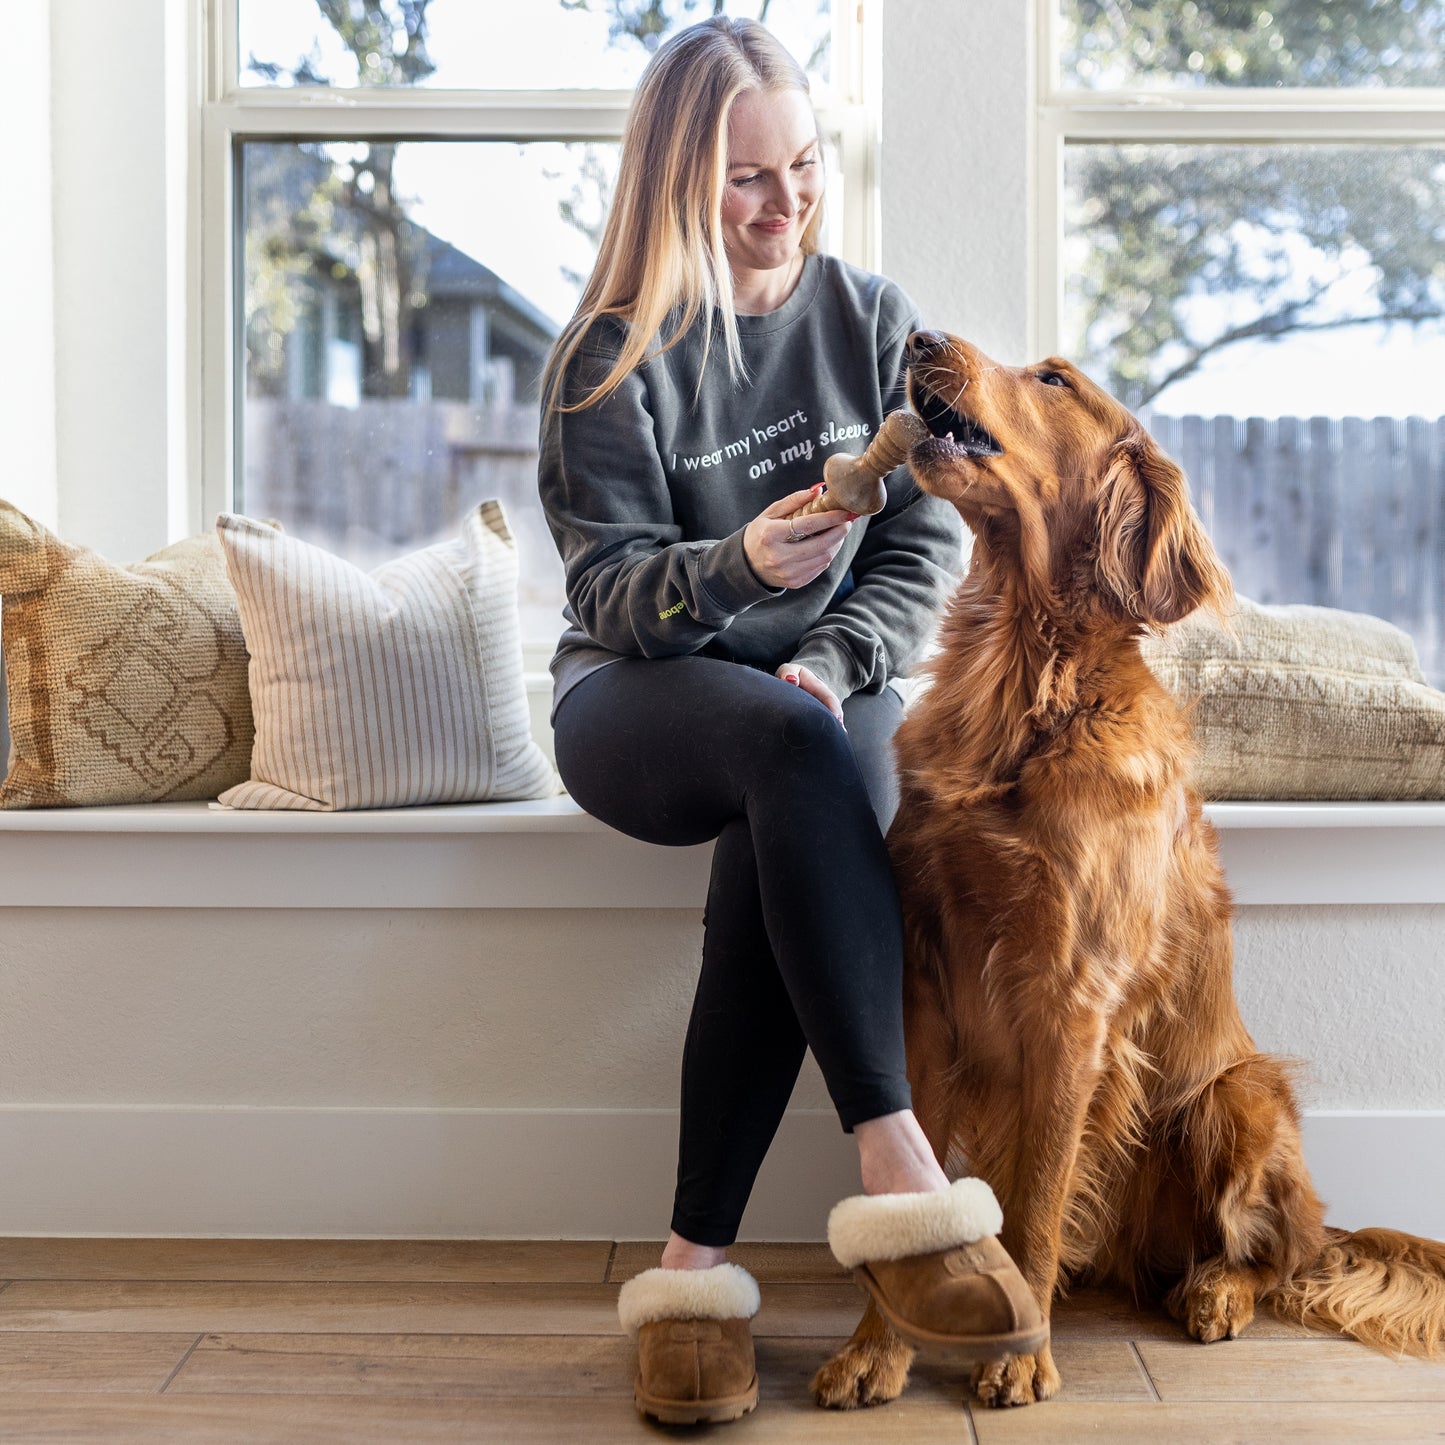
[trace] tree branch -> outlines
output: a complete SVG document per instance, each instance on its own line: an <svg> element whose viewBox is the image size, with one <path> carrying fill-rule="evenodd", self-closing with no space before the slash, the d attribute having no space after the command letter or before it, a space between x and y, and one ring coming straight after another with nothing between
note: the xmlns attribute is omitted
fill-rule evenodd
<svg viewBox="0 0 1445 1445"><path fill-rule="evenodd" d="M1291 303L1275 312L1223 333L1213 341L1191 349L1187 359L1146 390L1137 404L1140 408L1148 405L1169 386L1196 371L1204 358L1242 340L1264 337L1277 338L1288 333L1328 330L1393 321L1416 323L1439 319L1444 313L1438 308L1411 308L1382 311L1372 315L1339 318L1332 320L1312 322L1295 319L1300 311L1312 303L1311 299Z"/></svg>

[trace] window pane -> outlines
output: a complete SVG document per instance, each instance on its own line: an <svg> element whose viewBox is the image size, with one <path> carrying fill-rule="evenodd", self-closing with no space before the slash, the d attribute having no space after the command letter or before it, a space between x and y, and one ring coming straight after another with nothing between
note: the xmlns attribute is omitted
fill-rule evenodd
<svg viewBox="0 0 1445 1445"><path fill-rule="evenodd" d="M632 88L656 47L678 30L713 15L713 0L456 0L387 0L365 7L385 14L386 26L325 18L343 7L314 0L240 0L240 83L244 85L421 86L451 89L525 89ZM818 98L827 91L830 75L831 0L726 0L723 14L761 19L808 71Z"/></svg>
<svg viewBox="0 0 1445 1445"><path fill-rule="evenodd" d="M486 497L501 497L518 540L524 638L554 639L562 629L563 571L537 498L538 380L547 351L572 311L595 254L603 209L615 178L615 144L451 142L300 144L253 143L243 146L245 348L240 511L279 519L288 530L367 567L455 533L461 517Z"/></svg>
<svg viewBox="0 0 1445 1445"><path fill-rule="evenodd" d="M1063 85L1084 89L1196 89L1208 86L1294 87L1400 87L1445 85L1445 0L1189 0L1152 0L1124 5L1114 0L1060 0L1060 64Z"/></svg>
<svg viewBox="0 0 1445 1445"><path fill-rule="evenodd" d="M547 351L572 313L593 263L616 173L616 144L540 142L245 143L241 156L245 284L242 451L236 507L369 567L455 533L462 515L488 497L501 498L519 543L523 638L551 643L563 629L564 573L537 496L538 382ZM824 246L835 250L842 202L835 138L827 138L829 189Z"/></svg>
<svg viewBox="0 0 1445 1445"><path fill-rule="evenodd" d="M1384 615L1413 634L1434 683L1445 682L1445 279L1438 260L1445 227L1445 147L1076 145L1066 149L1064 350L1130 407L1154 417L1194 417L1180 436L1192 438L1182 457L1202 513L1242 593L1261 602L1307 602Z"/></svg>

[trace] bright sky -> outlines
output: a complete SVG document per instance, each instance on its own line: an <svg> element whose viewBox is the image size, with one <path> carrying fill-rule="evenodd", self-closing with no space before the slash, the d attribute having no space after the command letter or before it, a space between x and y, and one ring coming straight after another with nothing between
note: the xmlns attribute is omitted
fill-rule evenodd
<svg viewBox="0 0 1445 1445"><path fill-rule="evenodd" d="M642 48L630 40L611 45L606 0L592 0L593 9L568 10L557 0L433 0L427 10L428 53L437 68L426 84L434 88L629 88L636 82L648 57ZM315 46L319 52L318 71L341 84L355 84L356 64L310 0L240 0L242 66L249 56L291 67ZM797 58L805 62L828 19L818 14L817 0L771 0L767 26ZM757 16L758 0L741 0L726 7L729 13ZM711 5L695 0L693 9L680 17L687 24L711 14Z"/></svg>
<svg viewBox="0 0 1445 1445"><path fill-rule="evenodd" d="M1279 342L1250 341L1231 345L1205 361L1197 372L1163 391L1153 405L1157 412L1170 415L1301 416L1445 416L1445 325L1429 326L1358 326L1292 336Z"/></svg>
<svg viewBox="0 0 1445 1445"><path fill-rule="evenodd" d="M570 315L577 293L560 268L586 271L591 261L586 241L557 218L557 201L569 193L580 155L554 143L416 143L401 148L396 177L418 223L485 264L560 324ZM1167 414L1430 416L1445 415L1445 325L1426 327L1354 327L1231 346L1158 397L1154 409ZM439 65L432 86L628 86L634 81L645 58L636 46L610 47L605 15L564 10L557 0L434 1L428 11L429 51ZM311 0L242 0L242 52L291 66L316 45L320 72L340 79L353 79L354 66L329 27L319 22ZM795 53L808 49L817 25L815 0L774 0L768 22Z"/></svg>

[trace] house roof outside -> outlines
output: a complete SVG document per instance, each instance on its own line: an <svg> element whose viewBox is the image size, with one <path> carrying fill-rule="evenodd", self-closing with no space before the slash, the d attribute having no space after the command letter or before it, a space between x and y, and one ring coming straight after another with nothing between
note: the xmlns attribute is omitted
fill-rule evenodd
<svg viewBox="0 0 1445 1445"><path fill-rule="evenodd" d="M560 330L555 322L490 268L430 232L426 232L427 264L427 290L432 299L467 299L491 302L493 309L509 312L513 321L532 334L545 350L556 338Z"/></svg>

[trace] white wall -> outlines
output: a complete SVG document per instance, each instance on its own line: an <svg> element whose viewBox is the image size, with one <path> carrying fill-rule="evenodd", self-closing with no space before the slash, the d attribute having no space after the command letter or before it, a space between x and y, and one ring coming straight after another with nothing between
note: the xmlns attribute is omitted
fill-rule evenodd
<svg viewBox="0 0 1445 1445"><path fill-rule="evenodd" d="M0 1100L50 1104L170 1104L627 1109L675 1107L683 1034L701 957L701 910L190 910L8 909L0 942ZM1313 1110L1422 1110L1445 1107L1445 1010L1439 1006L1439 942L1445 935L1445 906L1333 908L1255 907L1240 909L1236 926L1238 996L1259 1045L1303 1059L1302 1100ZM794 1105L826 1109L828 1099L811 1059Z"/></svg>
<svg viewBox="0 0 1445 1445"><path fill-rule="evenodd" d="M1030 359L1033 232L1031 186L1034 75L1029 22L1032 0L886 0L884 19L880 267L915 298L926 324L961 335L1001 361L1018 365Z"/></svg>
<svg viewBox="0 0 1445 1445"><path fill-rule="evenodd" d="M0 90L0 134L7 136L6 221L0 225L0 277L4 277L0 317L0 435L6 440L0 468L0 496L53 529L58 518L53 317L55 264L52 225L51 62L49 0L18 6L7 17L7 52L15 59Z"/></svg>
<svg viewBox="0 0 1445 1445"><path fill-rule="evenodd" d="M675 1164L677 1082L687 1015L701 957L701 914L694 910L189 910L10 908L0 937L0 1233L168 1235L659 1238L665 1233ZM1301 1057L1307 1157L1333 1224L1382 1224L1445 1236L1444 1018L1435 981L1445 907L1242 908L1236 926L1240 1004L1260 1046ZM743 1224L743 1238L821 1238L830 1204L858 1188L856 1159L810 1058Z"/></svg>
<svg viewBox="0 0 1445 1445"><path fill-rule="evenodd" d="M182 301L173 274L185 264L171 238L178 202L166 185L175 161L175 143L167 134L168 102L180 77L167 64L175 48L167 33L184 24L186 5L157 0L102 6L91 0L51 0L53 105L56 423L59 477L59 531L67 541L95 547L120 561L134 561L183 536L170 533L169 493L173 482L171 429L182 424L170 400L167 344Z"/></svg>

